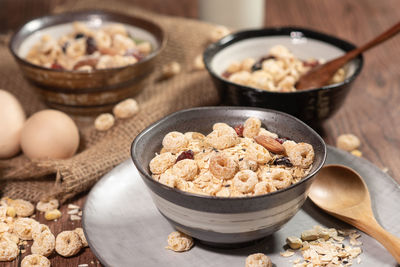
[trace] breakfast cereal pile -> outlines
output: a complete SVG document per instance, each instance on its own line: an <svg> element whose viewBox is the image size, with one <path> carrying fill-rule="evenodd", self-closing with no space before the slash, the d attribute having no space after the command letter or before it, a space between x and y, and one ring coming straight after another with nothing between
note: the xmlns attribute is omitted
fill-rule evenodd
<svg viewBox="0 0 400 267"><path fill-rule="evenodd" d="M312 228L301 233L301 238L294 236L288 237L286 240L289 249L281 253L281 256L286 257L290 257L296 254L296 251L300 251L302 256L303 257L292 261L295 267L334 266L350 266L355 262L360 263L361 261L359 256L362 252L361 246L363 242L356 240L361 236L355 229L345 230L338 230L334 228L330 228L328 229L317 225ZM348 245L344 243L347 236L349 243Z"/></svg>
<svg viewBox="0 0 400 267"><path fill-rule="evenodd" d="M69 257L76 255L83 248L89 246L83 232L83 229L78 227L71 231L64 231L55 236L47 225L41 224L34 218L35 206L28 201L20 199L12 199L4 196L0 201L0 262L5 261L14 261L20 253L25 253L29 241L33 240L30 250L32 255L25 256L21 262L21 266L50 266L49 258L55 250L60 256ZM45 220L56 220L61 217L61 213L58 209L59 204L57 200L53 199L48 201L41 201L37 203L36 209L41 212L45 212Z"/></svg>
<svg viewBox="0 0 400 267"><path fill-rule="evenodd" d="M269 54L265 57L263 57L257 61L253 58L246 58L240 62L238 61L232 62L225 71L222 76L235 83L268 91L279 92L291 92L296 91L295 85L301 76L307 72L312 68L317 66L322 63L322 60L317 60L313 59L306 61L301 60L297 58L283 45L276 45L269 50ZM343 68L340 68L336 73L330 82L330 84L342 82L345 78L345 72Z"/></svg>
<svg viewBox="0 0 400 267"><path fill-rule="evenodd" d="M112 24L99 28L94 29L87 27L83 22L73 22L73 32L62 36L58 40L47 34L42 36L40 41L32 47L26 57L27 60L33 64L42 66L48 68L63 70L90 71L96 69L102 69L120 67L136 63L141 60L152 52L152 47L150 42L136 39L131 36L124 25L120 24Z"/></svg>
<svg viewBox="0 0 400 267"><path fill-rule="evenodd" d="M180 133L175 131L169 133L163 138L161 151L151 160L149 165L153 178L163 184L185 191L197 194L221 197L240 197L261 195L285 188L299 181L309 173L314 159L314 150L310 144L289 140L267 130L261 127L261 120L252 117L246 120L243 125L239 125L234 128L224 123L217 123L213 125L213 131L206 136L197 132Z"/></svg>

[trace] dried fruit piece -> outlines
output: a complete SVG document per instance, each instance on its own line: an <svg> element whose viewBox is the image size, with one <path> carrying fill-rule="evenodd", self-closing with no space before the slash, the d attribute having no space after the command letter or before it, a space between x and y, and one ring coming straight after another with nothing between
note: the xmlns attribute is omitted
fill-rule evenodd
<svg viewBox="0 0 400 267"><path fill-rule="evenodd" d="M46 220L55 220L61 217L62 214L61 213L58 209L53 209L55 210L47 211L45 212L45 216L44 216Z"/></svg>
<svg viewBox="0 0 400 267"><path fill-rule="evenodd" d="M91 37L88 37L86 40L86 54L89 55L93 54L96 50L97 52L97 47L95 39Z"/></svg>
<svg viewBox="0 0 400 267"><path fill-rule="evenodd" d="M234 128L236 132L239 137L243 137L243 132L244 128L243 124L241 124L234 127Z"/></svg>
<svg viewBox="0 0 400 267"><path fill-rule="evenodd" d="M289 167L293 167L293 165L290 161L288 157L283 157L279 158L276 158L273 163L275 165L283 165Z"/></svg>
<svg viewBox="0 0 400 267"><path fill-rule="evenodd" d="M256 142L264 147L269 151L276 154L283 154L285 153L285 149L282 144L281 144L273 138L265 135L257 135L259 136L255 136L254 138Z"/></svg>
<svg viewBox="0 0 400 267"><path fill-rule="evenodd" d="M79 252L82 247L82 243L81 239L77 233L73 231L64 231L60 233L59 233L56 238L55 248L56 252L62 256L66 257L70 257L75 255Z"/></svg>
<svg viewBox="0 0 400 267"><path fill-rule="evenodd" d="M21 267L50 267L51 265L50 260L45 257L41 255L35 254L30 254L32 255L25 256L21 263Z"/></svg>
<svg viewBox="0 0 400 267"><path fill-rule="evenodd" d="M188 151L183 151L178 157L176 160L176 162L186 159L192 159L193 161L194 157L194 154L192 150L186 150Z"/></svg>

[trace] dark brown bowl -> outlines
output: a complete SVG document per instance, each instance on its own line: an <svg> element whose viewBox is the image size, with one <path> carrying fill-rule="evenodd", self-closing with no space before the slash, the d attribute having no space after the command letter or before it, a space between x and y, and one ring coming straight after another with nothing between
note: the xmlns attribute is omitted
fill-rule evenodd
<svg viewBox="0 0 400 267"><path fill-rule="evenodd" d="M85 10L41 17L30 21L21 27L12 37L9 47L24 75L42 97L48 106L71 113L82 114L90 114L109 110L120 101L136 94L145 87L149 74L153 71L155 61L166 44L165 34L161 27L150 21L140 18L102 10ZM24 43L28 38L32 38L41 31L51 31L52 27L58 27L62 28L62 24L70 23L75 21L94 22L98 25L110 22L121 23L129 27L128 32L136 31L150 38L154 51L144 59L134 64L123 67L95 70L88 72L61 70L51 69L32 64L21 56Z"/></svg>
<svg viewBox="0 0 400 267"><path fill-rule="evenodd" d="M360 55L345 65L347 72L346 79L342 82L313 89L291 92L273 92L234 83L222 77L224 71L232 61L251 57L258 59L267 54L269 49L274 45L279 44L286 45L299 59L320 58L329 60L339 56L355 48L353 44L341 39L319 32L307 29L294 27L285 27L281 28L269 28L236 32L225 37L207 48L204 53L204 59L205 65L217 88L223 104L228 105L262 107L282 111L295 116L313 127L317 127L337 112L342 105L354 82L362 70L364 58Z"/></svg>

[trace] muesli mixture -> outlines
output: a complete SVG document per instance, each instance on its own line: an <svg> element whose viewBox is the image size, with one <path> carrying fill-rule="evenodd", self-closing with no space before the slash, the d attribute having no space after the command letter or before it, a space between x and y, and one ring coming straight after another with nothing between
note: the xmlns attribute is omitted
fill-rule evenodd
<svg viewBox="0 0 400 267"><path fill-rule="evenodd" d="M310 144L289 140L263 128L259 119L251 117L247 119L243 125L239 125L234 128L224 123L217 123L213 125L213 131L206 136L197 132L180 133L175 131L167 134L162 141L163 148L151 161L149 165L153 178L163 184L185 191L197 194L221 197L242 197L266 194L289 186L299 181L309 173L314 159L314 150Z"/></svg>
<svg viewBox="0 0 400 267"><path fill-rule="evenodd" d="M91 71L97 69L102 69L120 67L136 63L144 58L152 52L152 46L150 42L142 40L136 39L129 34L125 26L121 24L112 24L99 28L94 29L81 22L74 22L72 32L62 36L58 40L47 34L42 36L40 41L32 47L26 57L27 60L33 64L53 69L83 71Z"/></svg>
<svg viewBox="0 0 400 267"><path fill-rule="evenodd" d="M271 48L268 55L262 58L257 61L253 58L246 58L241 61L235 61L230 64L222 76L232 82L243 85L274 92L291 92L296 91L295 85L301 76L313 68L323 63L323 60L312 59L304 61L296 57L283 45L276 45ZM340 68L329 83L330 84L342 82L345 78L345 72L343 68Z"/></svg>

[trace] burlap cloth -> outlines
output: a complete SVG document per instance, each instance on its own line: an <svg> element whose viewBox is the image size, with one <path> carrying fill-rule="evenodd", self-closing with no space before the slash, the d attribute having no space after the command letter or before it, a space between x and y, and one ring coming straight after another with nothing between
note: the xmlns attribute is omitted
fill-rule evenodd
<svg viewBox="0 0 400 267"><path fill-rule="evenodd" d="M130 157L130 145L136 135L148 125L175 111L196 106L213 105L218 103L217 93L206 71L193 71L193 59L204 50L212 25L189 19L157 15L131 6L126 2L106 1L75 1L64 6L57 8L55 12L88 8L106 9L143 17L152 20L162 26L168 35L168 43L162 55L157 63L156 71L150 76L151 82L136 98L141 108L139 114L129 119L117 121L115 126L107 132L97 132L90 122L87 126L80 126L81 142L78 153L72 158L64 160L52 160L33 162L21 155L11 159L0 161L0 194L14 198L22 198L34 201L50 195L55 196L63 201L89 189L105 174L118 164ZM7 45L7 39L3 35L0 47L0 88L11 91L19 99L28 115L47 107L41 101L21 74L16 63L9 52ZM161 65L173 60L178 61L182 67L182 73L168 80L159 81Z"/></svg>

